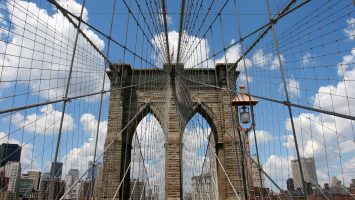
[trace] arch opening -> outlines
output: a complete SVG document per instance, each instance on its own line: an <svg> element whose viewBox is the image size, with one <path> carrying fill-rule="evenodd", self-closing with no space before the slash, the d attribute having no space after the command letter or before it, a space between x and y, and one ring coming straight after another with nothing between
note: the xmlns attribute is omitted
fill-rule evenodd
<svg viewBox="0 0 355 200"><path fill-rule="evenodd" d="M218 199L218 189L215 150L215 135L213 125L210 125L204 116L200 112L196 112L190 119L185 128L182 138L182 169L183 199L209 199L211 200Z"/></svg>
<svg viewBox="0 0 355 200"><path fill-rule="evenodd" d="M130 199L165 199L165 153L164 149L165 141L165 135L159 122L152 112L148 112L141 120L136 127L132 137L131 161L130 178Z"/></svg>

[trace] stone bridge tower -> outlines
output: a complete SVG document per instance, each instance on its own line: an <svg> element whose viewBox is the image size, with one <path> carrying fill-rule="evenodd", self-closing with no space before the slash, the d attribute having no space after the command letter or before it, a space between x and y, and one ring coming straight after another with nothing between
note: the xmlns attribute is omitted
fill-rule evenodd
<svg viewBox="0 0 355 200"><path fill-rule="evenodd" d="M166 137L165 146L166 155L165 160L166 164L165 181L165 198L169 200L183 199L182 193L181 138L186 125L191 117L198 111L207 121L212 129L216 145L214 149L221 164L217 164L218 192L221 199L237 199L230 183L231 182L241 198L243 193L243 181L240 149L233 144L239 144L238 138L234 141L232 137L236 128L231 117L235 116L235 111L232 107L229 92L235 90L235 81L238 75L234 68L228 71L230 64L218 64L213 68L186 69L180 64L165 65L162 69L132 69L129 65L123 64L112 65L108 73L111 83L111 89L107 135L105 142L106 151L103 160L103 179L97 195L98 199L112 199L131 160L131 147L132 137L137 125L148 113L152 113L160 123ZM118 191L117 199L121 199L123 193L123 199L129 199L130 181L129 171L124 180L126 186ZM229 175L230 181L226 178L225 173Z"/></svg>

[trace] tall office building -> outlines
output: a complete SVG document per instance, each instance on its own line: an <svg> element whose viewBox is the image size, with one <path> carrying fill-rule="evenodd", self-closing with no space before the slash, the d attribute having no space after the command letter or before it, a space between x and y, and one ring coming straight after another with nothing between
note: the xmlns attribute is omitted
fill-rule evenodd
<svg viewBox="0 0 355 200"><path fill-rule="evenodd" d="M4 143L0 145L0 166L5 166L5 164L9 161L20 162L21 154L21 148L18 144L14 144Z"/></svg>
<svg viewBox="0 0 355 200"><path fill-rule="evenodd" d="M17 191L17 195L22 199L29 199L33 190L34 186L34 180L30 178L26 177L21 177L18 182Z"/></svg>
<svg viewBox="0 0 355 200"><path fill-rule="evenodd" d="M95 180L94 193L96 195L100 186L101 186L102 182L103 167L101 166L102 167L98 167L97 176Z"/></svg>
<svg viewBox="0 0 355 200"><path fill-rule="evenodd" d="M82 200L90 200L90 188L91 182L88 180L84 181L81 181L79 189L79 199Z"/></svg>
<svg viewBox="0 0 355 200"><path fill-rule="evenodd" d="M64 192L65 182L60 180L60 178L55 177L51 177L51 175L46 173L41 178L40 187L40 191L39 195L41 200L49 200L47 199L55 200L59 199L63 196Z"/></svg>
<svg viewBox="0 0 355 200"><path fill-rule="evenodd" d="M17 187L18 181L20 177L21 173L21 165L19 162L9 161L8 161L5 166L5 176L8 177L9 177L8 190L10 192L16 193L17 191Z"/></svg>
<svg viewBox="0 0 355 200"><path fill-rule="evenodd" d="M68 192L67 195L66 194L65 199L77 199L78 197L78 184L75 184L79 177L79 170L77 169L71 169L68 171L68 175L66 177L66 184L65 191ZM69 188L70 190L68 193ZM76 185L73 185L74 184Z"/></svg>
<svg viewBox="0 0 355 200"><path fill-rule="evenodd" d="M34 180L33 181L33 189L37 191L39 190L39 185L40 181L41 173L40 171L28 171L27 173L22 175L22 178L26 178Z"/></svg>
<svg viewBox="0 0 355 200"><path fill-rule="evenodd" d="M301 164L303 171L305 183L311 183L311 185L318 185L318 181L316 172L316 168L314 158L301 158ZM291 163L291 165L293 177L295 189L300 188L302 188L302 183L298 160L292 160Z"/></svg>
<svg viewBox="0 0 355 200"><path fill-rule="evenodd" d="M61 180L62 175L62 171L63 163L59 162L52 162L51 171L51 175L52 175L57 178L60 178Z"/></svg>
<svg viewBox="0 0 355 200"><path fill-rule="evenodd" d="M87 178L88 180L92 180L92 179L97 177L97 174L98 168L102 166L103 165L99 162L96 163L96 166L92 166L93 162L94 161L89 161L88 165L88 169Z"/></svg>

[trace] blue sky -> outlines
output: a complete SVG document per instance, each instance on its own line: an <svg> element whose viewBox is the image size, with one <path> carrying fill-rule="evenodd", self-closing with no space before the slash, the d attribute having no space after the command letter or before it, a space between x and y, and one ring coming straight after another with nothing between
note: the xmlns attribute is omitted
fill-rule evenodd
<svg viewBox="0 0 355 200"><path fill-rule="evenodd" d="M328 110L353 116L355 111L354 58L354 9L350 1L339 1L325 2L315 1L294 12L278 22L276 29L280 45L280 52L290 99L294 103ZM347 184L355 175L352 169L355 165L354 125L352 121L294 108L293 113L302 156L315 156L319 182L323 183L336 176ZM57 103L50 107L35 108L0 117L0 131L4 136L10 133L9 139L14 142L22 143L28 141L26 153L22 157L27 159L26 164L34 168L48 169L48 163L53 157L54 145L56 140L61 104ZM295 157L288 112L285 106L260 100L255 109L257 134L261 141L260 148L261 160L268 172L275 177L280 185L285 186L285 181L291 174L289 160ZM30 63L12 58L8 65L14 65L1 77L0 96L0 109L4 109L61 98L64 87L63 77L67 76L69 70L58 71L58 74L45 74L49 70L42 69L43 74L37 77L44 79L50 77L55 81L28 81L32 76L27 74L37 65L45 65L34 61L32 54L31 68L21 71L17 70L12 73L11 69ZM71 101L66 110L67 116L61 145L60 160L67 159L68 167L78 162L83 172L92 155L93 139L95 135L95 124L97 119L99 95L88 99ZM280 73L278 60L271 30L245 58L251 94L285 101ZM148 41L153 45L157 42L148 32L146 41L130 15L128 24L128 11L122 0L117 2L112 34L112 38L138 54L148 61L159 66ZM81 38L76 62L77 70L70 95L77 95L99 90L105 65L103 59ZM234 1L230 1L222 13L222 23L218 20L202 41L201 51L206 53L210 56L239 38L235 13ZM241 33L244 36L268 22L266 2L253 1L237 1ZM21 21L13 21L13 25L9 27L10 16L13 15L7 1L1 4L1 62L5 67L4 54L10 54L10 50L18 53L18 48L10 45L16 44L16 34L21 32L15 24L21 25ZM105 33L109 31L113 1L103 2L88 0L84 16L87 22ZM46 21L57 30L62 30L59 23L68 23L57 15L57 11L45 1L35 1L31 4L20 1L36 14L41 8L43 24ZM177 49L176 34L179 24L180 1L167 1L169 40L170 47ZM139 60L116 44L111 43L109 57L111 61L128 63L135 67L154 67ZM63 35L58 37L63 40L61 63L65 68L69 65L70 53L65 51L65 47L71 47L75 29L64 30ZM205 24L198 35L196 26L188 37L200 39L224 1L216 1ZM105 54L108 42L104 37L85 27L91 38ZM242 46L236 45L225 52L228 62L235 62L242 52ZM102 127L100 134L104 136L108 110L108 99L105 95L103 106ZM63 1L59 2L64 6L68 3L70 11L79 15L81 1ZM55 124L42 134L35 128L48 122L38 120L44 113L47 117L42 117ZM284 0L274 0L270 5L273 16L288 2ZM144 24L134 0L125 2L131 5L132 11L143 26ZM238 66L241 74L237 84L246 84L245 78L246 74L242 64ZM255 34L243 42L245 50L259 34ZM36 126L27 125L28 128L22 128L23 123L30 121L37 118ZM219 62L225 62L222 52L214 58ZM187 66L195 65L200 58L193 58ZM198 67L205 67L206 63L213 64L213 58ZM24 47L33 48L32 44L22 42ZM47 93L37 92L42 89L52 89ZM206 2L203 6L204 12L211 2ZM47 18L61 19L55 23ZM25 81L14 84L15 80L25 79ZM86 73L80 73L81 67L85 67ZM250 152L255 153L255 148L252 144ZM343 166L343 177L340 168L340 161ZM146 7L142 7L143 12L147 13ZM283 173L277 173L281 168ZM50 66L53 71L53 62Z"/></svg>

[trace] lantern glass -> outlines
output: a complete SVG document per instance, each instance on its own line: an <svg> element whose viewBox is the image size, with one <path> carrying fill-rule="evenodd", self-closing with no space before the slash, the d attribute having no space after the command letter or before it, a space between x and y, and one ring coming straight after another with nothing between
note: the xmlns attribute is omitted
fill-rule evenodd
<svg viewBox="0 0 355 200"><path fill-rule="evenodd" d="M250 121L250 116L249 109L245 107L244 107L240 109L240 121L245 124L249 123Z"/></svg>

